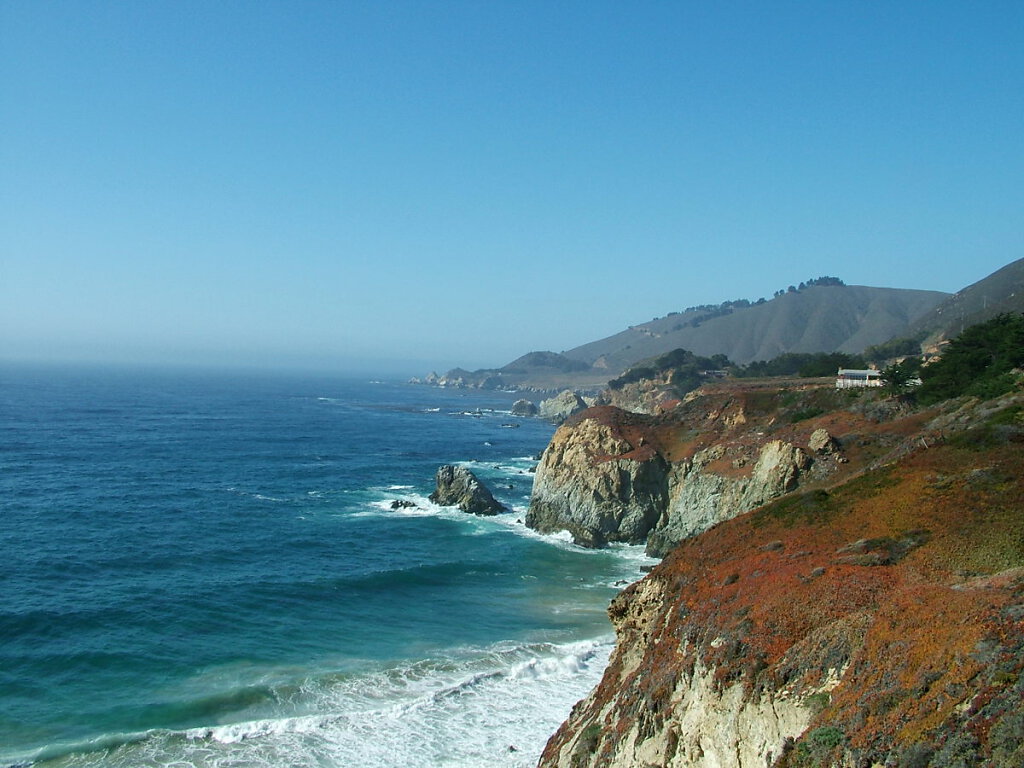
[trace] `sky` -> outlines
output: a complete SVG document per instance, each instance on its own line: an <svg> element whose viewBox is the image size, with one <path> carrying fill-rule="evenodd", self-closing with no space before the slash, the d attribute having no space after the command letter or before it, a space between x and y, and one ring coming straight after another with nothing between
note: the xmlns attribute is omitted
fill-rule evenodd
<svg viewBox="0 0 1024 768"><path fill-rule="evenodd" d="M763 296L811 277L831 274L851 284L956 292L1024 254L1024 3L1015 2L784 2L425 1L63 2L0 0L0 360L56 360L398 371L499 366L530 350L565 350L687 306Z"/></svg>

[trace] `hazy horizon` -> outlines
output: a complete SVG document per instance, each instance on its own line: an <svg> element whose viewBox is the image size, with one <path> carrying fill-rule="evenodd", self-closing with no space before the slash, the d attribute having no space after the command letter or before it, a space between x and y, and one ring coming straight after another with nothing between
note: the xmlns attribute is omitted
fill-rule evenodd
<svg viewBox="0 0 1024 768"><path fill-rule="evenodd" d="M532 350L562 351L691 305L771 296L773 291L824 274L851 284L954 292L1021 257L1024 161L1024 7L1017 3L828 4L809 9L805 4L435 3L26 3L0 0L0 100L5 114L0 177L0 359L394 372L496 367Z"/></svg>

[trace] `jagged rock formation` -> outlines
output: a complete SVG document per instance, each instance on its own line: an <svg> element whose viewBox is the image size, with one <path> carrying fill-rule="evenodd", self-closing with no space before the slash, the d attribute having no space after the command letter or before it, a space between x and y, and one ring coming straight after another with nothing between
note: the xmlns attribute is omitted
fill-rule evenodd
<svg viewBox="0 0 1024 768"><path fill-rule="evenodd" d="M618 642L603 679L550 740L540 760L541 768L713 767L718 768L847 768L984 766L990 768L1024 765L1024 541L1020 512L1024 507L1024 394L1015 394L987 404L947 403L944 413L911 414L886 425L852 421L849 412L823 415L834 431L842 423L855 432L842 441L852 463L875 467L855 474L832 476L832 485L788 495L682 542L643 580L626 589L609 607Z"/></svg>
<svg viewBox="0 0 1024 768"><path fill-rule="evenodd" d="M616 409L599 408L584 412L591 417L576 420L559 428L543 454L535 476L530 506L526 519L527 526L546 533L568 529L576 542L585 546L602 546L610 541L643 542L661 514L667 500L667 464L652 448L630 443L616 424L602 420L599 415L612 413Z"/></svg>
<svg viewBox="0 0 1024 768"><path fill-rule="evenodd" d="M839 448L838 444L825 428L819 428L812 433L808 442L808 447L813 453L822 454L834 454Z"/></svg>
<svg viewBox="0 0 1024 768"><path fill-rule="evenodd" d="M722 459L726 450L720 445L699 451L694 456L675 465L669 477L669 503L663 516L648 541L648 553L659 557L684 539L702 532L716 524L755 508L796 488L800 474L810 467L811 460L800 448L781 440L771 440L762 446L751 472L733 476L718 473L708 466Z"/></svg>
<svg viewBox="0 0 1024 768"><path fill-rule="evenodd" d="M472 472L464 467L452 465L442 465L436 472L436 489L429 497L431 501L442 506L456 506L463 511L472 514L489 516L497 514L505 509L493 496L489 490L480 482Z"/></svg>
<svg viewBox="0 0 1024 768"><path fill-rule="evenodd" d="M516 416L523 417L532 417L538 415L538 407L531 401L523 398L514 402L511 408L511 413Z"/></svg>
<svg viewBox="0 0 1024 768"><path fill-rule="evenodd" d="M814 481L833 474L841 465L830 456L815 462L797 445L806 445L811 429L770 424L769 412L763 412L766 393L743 389L743 384L724 387L715 394L699 394L671 412L658 417L629 413L611 406L599 406L582 412L560 426L544 454L535 478L527 524L543 532L568 530L579 545L600 546L609 541L647 542L649 554L660 556L680 541L797 488L803 481Z"/></svg>
<svg viewBox="0 0 1024 768"><path fill-rule="evenodd" d="M571 416L587 408L588 404L579 394L571 390L564 390L558 396L541 401L539 408L539 415L543 418L558 423L563 422Z"/></svg>

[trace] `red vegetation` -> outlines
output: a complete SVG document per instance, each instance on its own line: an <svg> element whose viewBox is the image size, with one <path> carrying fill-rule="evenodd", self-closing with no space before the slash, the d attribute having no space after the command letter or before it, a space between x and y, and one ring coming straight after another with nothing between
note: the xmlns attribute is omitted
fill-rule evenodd
<svg viewBox="0 0 1024 768"><path fill-rule="evenodd" d="M1024 764L1024 501L1024 453L1015 439L976 444L917 439L927 414L882 425L845 411L781 427L779 435L807 434L821 424L839 435L864 434L863 446L844 439L844 450L863 450L854 467L905 444L900 462L854 476L854 468L818 488L792 495L720 525L678 546L645 580L625 590L609 608L621 643L642 654L640 666L626 671L618 653L596 692L551 741L542 764L588 724L601 729L593 744L594 766L613 752L624 731L638 722L649 735L667 727L673 715L669 701L676 683L699 659L724 687L740 681L751 697L787 688L805 694L820 686L828 673L842 672L841 682L825 697L807 733L778 759L778 766L901 764L927 766ZM636 447L641 436L645 445L674 461L730 434L739 411L749 420L768 413L770 392L725 392L698 432L697 417L681 408L663 417L641 417L612 409L592 409L578 418L602 418Z"/></svg>

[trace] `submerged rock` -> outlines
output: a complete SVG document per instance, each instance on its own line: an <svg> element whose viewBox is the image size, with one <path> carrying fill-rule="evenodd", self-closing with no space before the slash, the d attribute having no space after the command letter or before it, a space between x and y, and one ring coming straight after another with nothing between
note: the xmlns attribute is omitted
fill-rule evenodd
<svg viewBox="0 0 1024 768"><path fill-rule="evenodd" d="M431 501L442 506L456 506L464 512L479 515L496 515L506 508L496 500L491 493L472 472L464 467L452 465L442 465L436 472L436 489L429 497Z"/></svg>

